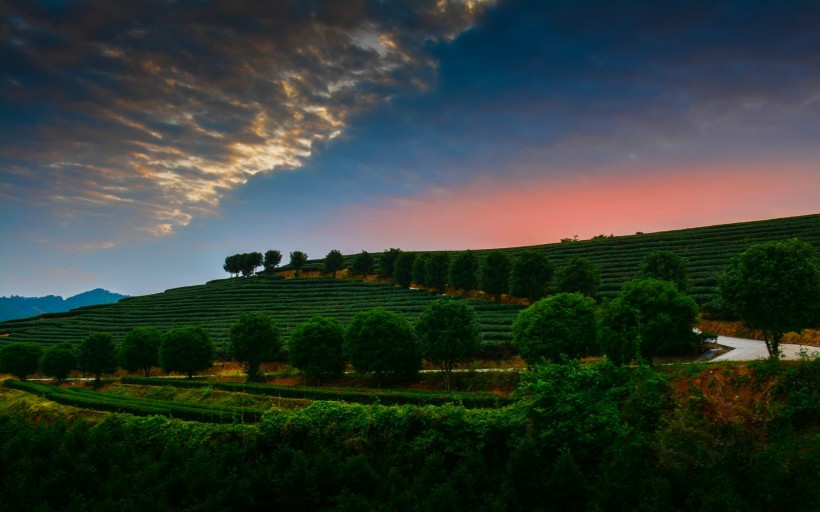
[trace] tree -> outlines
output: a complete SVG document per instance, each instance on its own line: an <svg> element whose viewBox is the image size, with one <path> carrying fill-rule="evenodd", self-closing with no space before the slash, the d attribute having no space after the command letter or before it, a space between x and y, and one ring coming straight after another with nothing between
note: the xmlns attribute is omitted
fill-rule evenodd
<svg viewBox="0 0 820 512"><path fill-rule="evenodd" d="M233 276L236 275L237 277L241 270L241 254L237 254L226 257L223 267L224 270Z"/></svg>
<svg viewBox="0 0 820 512"><path fill-rule="evenodd" d="M398 285L404 288L409 288L412 278L412 269L416 255L415 253L407 252L401 252L394 261L393 279Z"/></svg>
<svg viewBox="0 0 820 512"><path fill-rule="evenodd" d="M600 269L585 258L573 258L563 267L556 274L556 287L558 291L568 293L578 292L592 298L596 295L601 282Z"/></svg>
<svg viewBox="0 0 820 512"><path fill-rule="evenodd" d="M95 375L95 386L99 385L102 374L107 373L113 373L117 368L117 360L115 344L112 335L105 333L92 333L83 340L80 345L78 355L78 367L81 371Z"/></svg>
<svg viewBox="0 0 820 512"><path fill-rule="evenodd" d="M45 350L39 362L41 371L44 375L53 377L60 382L64 381L77 366L77 358L73 346L68 343L63 343L54 345Z"/></svg>
<svg viewBox="0 0 820 512"><path fill-rule="evenodd" d="M300 270L304 267L308 259L307 254L301 251L294 251L290 253L290 261L289 265L295 270L295 277L298 278L300 274Z"/></svg>
<svg viewBox="0 0 820 512"><path fill-rule="evenodd" d="M811 245L796 239L765 243L752 246L732 260L719 279L718 286L719 292L727 306L740 316L744 324L751 328L761 330L771 359L778 359L781 339L785 333L793 331L797 332L820 321L820 274L816 261L815 251Z"/></svg>
<svg viewBox="0 0 820 512"><path fill-rule="evenodd" d="M517 256L513 261L510 276L510 295L525 298L533 302L545 296L554 271L554 265L543 252L533 251L527 251Z"/></svg>
<svg viewBox="0 0 820 512"><path fill-rule="evenodd" d="M449 266L449 255L445 252L437 252L430 255L426 262L425 271L425 278L427 286L443 292L446 288Z"/></svg>
<svg viewBox="0 0 820 512"><path fill-rule="evenodd" d="M639 343L640 339L639 324L639 312L634 308L626 303L621 296L604 303L598 322L597 343L601 351L616 365L622 365L640 357Z"/></svg>
<svg viewBox="0 0 820 512"><path fill-rule="evenodd" d="M474 308L462 300L440 299L426 306L416 324L416 328L421 356L440 366L443 372L445 386L448 392L451 388L451 376L453 367L455 363L473 358L477 352L480 344L479 334L480 330Z"/></svg>
<svg viewBox="0 0 820 512"><path fill-rule="evenodd" d="M351 269L354 275L366 276L373 273L375 265L375 259L371 254L364 250L355 256L353 260Z"/></svg>
<svg viewBox="0 0 820 512"><path fill-rule="evenodd" d="M466 290L473 290L477 288L477 279L479 267L479 262L478 258L474 252L467 250L456 255L449 264L448 272L450 285L457 289Z"/></svg>
<svg viewBox="0 0 820 512"><path fill-rule="evenodd" d="M315 316L309 320L296 326L291 332L288 343L288 352L291 364L305 375L319 379L339 377L344 373L345 361L343 353L344 330L341 324L334 319L319 316Z"/></svg>
<svg viewBox="0 0 820 512"><path fill-rule="evenodd" d="M426 266L429 255L425 253L416 254L411 271L411 275L412 281L422 287L427 286L425 271Z"/></svg>
<svg viewBox="0 0 820 512"><path fill-rule="evenodd" d="M150 377L150 371L152 367L159 365L159 350L162 334L158 329L147 327L139 327L130 331L120 346L119 351L119 361L122 368L129 372L133 372L138 370L142 370L146 378Z"/></svg>
<svg viewBox="0 0 820 512"><path fill-rule="evenodd" d="M281 262L282 256L280 251L276 250L269 250L264 253L263 265L265 272L269 274L273 274L275 270Z"/></svg>
<svg viewBox="0 0 820 512"><path fill-rule="evenodd" d="M257 268L263 264L264 259L262 254L258 252L254 252L250 253L245 253L240 255L241 267L241 272L245 277L252 276Z"/></svg>
<svg viewBox="0 0 820 512"><path fill-rule="evenodd" d="M654 251L643 258L640 267L639 278L647 278L658 279L668 281L675 283L680 291L687 292L688 288L687 264L686 260L677 254L669 251Z"/></svg>
<svg viewBox="0 0 820 512"><path fill-rule="evenodd" d="M390 248L390 249L383 251L379 259L379 266L378 275L384 278L393 278L393 273L395 260L402 251L397 248Z"/></svg>
<svg viewBox="0 0 820 512"><path fill-rule="evenodd" d="M162 336L159 355L160 366L166 373L175 372L181 372L192 378L193 374L210 368L213 364L215 353L214 346L207 331L199 326L185 326L168 330Z"/></svg>
<svg viewBox="0 0 820 512"><path fill-rule="evenodd" d="M380 308L376 308L369 311L361 312L354 316L346 331L343 350L346 357L358 372L374 374L377 383L381 384L386 376L396 376L408 378L415 376L420 368L421 362L412 326L403 317Z"/></svg>
<svg viewBox="0 0 820 512"><path fill-rule="evenodd" d="M500 252L492 252L483 260L480 268L479 275L480 288L486 293L491 295L498 296L508 292L509 288L511 262L510 258L506 253Z"/></svg>
<svg viewBox="0 0 820 512"><path fill-rule="evenodd" d="M537 301L528 308L519 312L513 324L513 343L526 363L531 366L544 361L559 362L562 357L577 359L594 354L596 335L596 309L594 300L579 293L562 293Z"/></svg>
<svg viewBox="0 0 820 512"><path fill-rule="evenodd" d="M637 279L624 283L619 299L611 301L604 310L613 310L603 315L601 325L604 330L603 341L609 357L615 361L620 357L630 357L631 347L636 347L632 356L644 358L651 363L655 356L659 354L671 355L693 352L698 344L697 337L693 331L698 311L697 305L693 299L679 290L675 284L669 281L654 279ZM618 342L626 344L626 348L616 346Z"/></svg>
<svg viewBox="0 0 820 512"><path fill-rule="evenodd" d="M330 251L325 258L325 271L328 273L332 273L335 279L337 271L345 269L344 257L340 251L335 249Z"/></svg>
<svg viewBox="0 0 820 512"><path fill-rule="evenodd" d="M242 313L237 322L231 326L229 332L229 344L231 353L234 358L244 364L248 382L255 382L259 380L259 367L262 362L272 361L280 355L282 347L280 330L270 317L263 313Z"/></svg>
<svg viewBox="0 0 820 512"><path fill-rule="evenodd" d="M19 342L10 344L0 350L0 372L9 373L17 377L21 380L25 381L27 376L37 372L39 364L39 360L43 353L42 347L36 343L25 343Z"/></svg>

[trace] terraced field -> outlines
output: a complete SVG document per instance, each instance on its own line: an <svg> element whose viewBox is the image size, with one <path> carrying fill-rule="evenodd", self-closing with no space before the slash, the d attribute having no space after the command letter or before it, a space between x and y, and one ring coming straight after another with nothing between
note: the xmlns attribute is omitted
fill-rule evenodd
<svg viewBox="0 0 820 512"><path fill-rule="evenodd" d="M602 269L602 284L599 293L602 297L611 297L617 294L623 282L633 278L638 271L641 259L654 250L667 250L675 252L687 260L689 275L692 285L690 292L699 303L707 302L716 296L715 288L717 276L732 257L754 244L783 239L798 238L813 245L820 256L820 213L805 216L703 227L672 231L523 247L473 251L482 256L499 250L513 256L526 250L543 250L559 267L573 257L585 257ZM320 270L323 265L322 260L311 260L304 270ZM352 262L353 254L346 257L348 266Z"/></svg>
<svg viewBox="0 0 820 512"><path fill-rule="evenodd" d="M352 280L314 279L285 280L277 277L254 277L217 280L203 285L172 289L163 293L129 298L114 304L76 309L68 313L46 314L30 319L9 321L0 324L0 343L24 341L53 344L65 341L78 343L91 332L108 332L120 339L137 326L152 326L163 330L189 324L201 325L209 331L218 347L226 345L229 328L241 313L261 311L270 314L283 330L285 338L295 325L315 315L331 316L345 323L355 314L378 306L405 315L411 321L418 316L425 305L437 299L436 295L423 291L401 289L389 284L367 283ZM511 339L511 324L520 307L473 300L482 329L481 335L484 343L490 346L504 343Z"/></svg>

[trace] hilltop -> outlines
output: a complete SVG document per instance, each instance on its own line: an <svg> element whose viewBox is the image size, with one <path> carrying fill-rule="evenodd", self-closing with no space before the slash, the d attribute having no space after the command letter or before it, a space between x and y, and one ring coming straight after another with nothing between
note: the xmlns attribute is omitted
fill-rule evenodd
<svg viewBox="0 0 820 512"><path fill-rule="evenodd" d="M128 296L99 288L84 292L65 299L60 296L49 295L42 297L24 297L18 296L0 297L0 321L32 317L41 314L67 311L84 306L113 303Z"/></svg>
<svg viewBox="0 0 820 512"><path fill-rule="evenodd" d="M244 278L227 278L200 285L171 289L161 293L122 299L116 304L88 306L66 312L41 314L37 317L0 323L0 343L31 341L49 345L65 341L77 343L91 332L110 332L118 339L137 326L151 326L163 329L192 324L201 325L209 331L218 346L225 346L229 326L244 312L261 311L271 314L287 336L293 326L316 315L332 316L344 322L358 312L379 306L405 315L412 321L436 295L425 291L400 289L391 284L363 282L359 280L322 278L284 279L280 276L257 276ZM528 247L480 250L474 251L481 257L495 251L504 251L513 256L526 250L543 250L559 267L571 258L581 256L601 267L603 280L599 295L604 298L616 295L622 283L637 275L641 259L647 254L658 249L673 251L687 259L692 294L701 305L716 297L716 278L731 258L753 244L796 237L811 244L820 251L820 214L628 236L607 237ZM472 299L479 313L485 355L499 354L507 350L511 337L511 324L521 306L494 303L480 299ZM306 271L322 269L322 260L312 260ZM347 255L348 264L354 255Z"/></svg>

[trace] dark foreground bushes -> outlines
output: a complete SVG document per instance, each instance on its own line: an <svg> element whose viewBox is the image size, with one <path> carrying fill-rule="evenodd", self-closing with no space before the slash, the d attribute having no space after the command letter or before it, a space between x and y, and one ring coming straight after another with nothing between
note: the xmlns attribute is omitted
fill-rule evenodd
<svg viewBox="0 0 820 512"><path fill-rule="evenodd" d="M785 383L777 385L771 395L779 401L766 403L742 416L716 409L711 395L693 390L683 393L652 369L570 364L541 366L523 377L519 402L506 408L468 410L460 406L386 406L317 402L304 410L267 412L258 425L214 425L150 417L111 415L96 424L36 423L32 419L0 414L0 508L15 510L585 510L816 510L819 503L817 482L820 445L815 414L807 407L817 392L817 362L800 372L766 368Z"/></svg>

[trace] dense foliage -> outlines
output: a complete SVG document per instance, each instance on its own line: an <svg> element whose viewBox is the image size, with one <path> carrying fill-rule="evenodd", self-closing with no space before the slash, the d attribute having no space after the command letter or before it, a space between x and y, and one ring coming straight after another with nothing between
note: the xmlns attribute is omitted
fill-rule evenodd
<svg viewBox="0 0 820 512"><path fill-rule="evenodd" d="M377 382L384 382L385 377L411 378L420 370L421 361L413 328L404 317L379 308L356 314L347 328L344 341L344 355L358 372L373 374Z"/></svg>
<svg viewBox="0 0 820 512"><path fill-rule="evenodd" d="M308 256L305 252L301 251L292 251L289 256L290 258L289 265L295 272L295 276L299 277L301 269L304 267L308 260Z"/></svg>
<svg viewBox="0 0 820 512"><path fill-rule="evenodd" d="M241 315L236 323L231 326L229 333L229 344L231 355L238 361L242 362L245 368L248 381L253 382L260 379L259 368L261 363L275 360L280 354L282 350L281 331L268 314L258 313L245 313Z"/></svg>
<svg viewBox="0 0 820 512"><path fill-rule="evenodd" d="M577 257L570 260L556 272L556 288L558 292L571 293L578 292L589 297L595 297L600 286L601 282L600 269L588 260L588 259Z"/></svg>
<svg viewBox="0 0 820 512"><path fill-rule="evenodd" d="M39 344L33 343L13 343L0 349L0 372L7 373L17 376L20 380L25 380L28 375L36 373L39 367L39 361L43 353L43 349Z"/></svg>
<svg viewBox="0 0 820 512"><path fill-rule="evenodd" d="M327 254L325 258L325 272L331 274L335 277L337 272L345 268L344 257L340 251L336 249L334 249Z"/></svg>
<svg viewBox="0 0 820 512"><path fill-rule="evenodd" d="M380 255L378 271L379 276L386 278L393 278L394 265L396 258L403 252L397 248L391 248L386 250Z"/></svg>
<svg viewBox="0 0 820 512"><path fill-rule="evenodd" d="M49 347L45 350L39 362L41 372L47 376L53 377L59 381L63 381L69 376L71 372L77 368L77 358L73 345L66 343L63 343Z"/></svg>
<svg viewBox="0 0 820 512"><path fill-rule="evenodd" d="M596 309L594 300L579 293L561 293L538 301L528 308L520 312L513 325L513 343L524 360L530 367L545 361L559 362L563 358L577 359L596 353Z"/></svg>
<svg viewBox="0 0 820 512"><path fill-rule="evenodd" d="M127 371L132 372L139 370L144 372L145 377L149 377L151 368L159 365L159 350L162 334L158 329L149 327L137 327L128 333L128 334L120 345L118 354L120 366Z"/></svg>
<svg viewBox="0 0 820 512"><path fill-rule="evenodd" d="M79 370L94 375L96 383L99 384L102 375L108 373L112 373L116 370L118 362L113 336L107 333L93 333L84 338L79 347L77 361Z"/></svg>
<svg viewBox="0 0 820 512"><path fill-rule="evenodd" d="M506 253L500 252L493 252L488 255L482 260L479 273L479 280L481 289L490 295L499 296L508 292L511 266L511 259Z"/></svg>
<svg viewBox="0 0 820 512"><path fill-rule="evenodd" d="M459 253L452 259L449 265L449 283L453 288L461 290L473 290L478 287L478 283L477 279L479 270L479 259L473 251L468 250Z"/></svg>
<svg viewBox="0 0 820 512"><path fill-rule="evenodd" d="M281 262L282 258L282 253L278 250L269 250L264 253L263 266L266 273L272 274Z"/></svg>
<svg viewBox="0 0 820 512"><path fill-rule="evenodd" d="M796 239L755 245L734 258L720 279L719 288L725 304L739 315L747 326L763 330L768 351L772 358L778 358L780 341L785 332L799 331L820 321L820 273L816 260L816 253L812 246Z"/></svg>
<svg viewBox="0 0 820 512"><path fill-rule="evenodd" d="M680 291L684 292L688 291L689 285L689 281L687 273L687 264L686 260L674 252L668 251L653 251L642 259L640 267L639 278L650 279L658 279L668 281L675 283Z"/></svg>
<svg viewBox="0 0 820 512"><path fill-rule="evenodd" d="M418 253L413 262L411 273L412 282L422 287L427 286L426 273L426 267L429 254L425 253Z"/></svg>
<svg viewBox="0 0 820 512"><path fill-rule="evenodd" d="M305 375L319 379L338 377L344 373L345 361L343 352L344 334L344 328L339 322L331 318L317 316L307 321L298 325L291 332L288 343L288 353L291 365L299 370Z"/></svg>
<svg viewBox="0 0 820 512"><path fill-rule="evenodd" d="M441 299L430 304L425 308L417 322L415 328L421 356L431 362L440 366L442 370L446 389L449 391L451 387L451 375L455 363L472 359L477 353L480 343L479 334L480 330L476 317L475 311L466 301L449 299Z"/></svg>
<svg viewBox="0 0 820 512"><path fill-rule="evenodd" d="M207 331L199 326L185 326L168 330L162 335L159 357L160 365L165 372L181 372L192 378L194 374L212 367L215 355L215 349Z"/></svg>
<svg viewBox="0 0 820 512"><path fill-rule="evenodd" d="M375 259L371 254L364 250L354 257L351 267L351 272L356 275L365 276L373 273L375 266Z"/></svg>
<svg viewBox="0 0 820 512"><path fill-rule="evenodd" d="M425 269L425 276L426 286L444 292L447 283L450 255L446 252L436 252L431 254L426 260Z"/></svg>
<svg viewBox="0 0 820 512"><path fill-rule="evenodd" d="M401 252L394 261L393 278L396 284L397 284L403 288L409 288L412 280L412 270L416 254L411 252Z"/></svg>
<svg viewBox="0 0 820 512"><path fill-rule="evenodd" d="M479 510L721 511L725 510L814 512L820 502L816 405L820 365L815 361L788 368L760 367L745 375L760 389L772 390L759 405L748 407L734 398L745 389L738 379L726 382L726 398L708 383L710 372L732 373L731 368L715 368L687 380L700 383L705 392L683 392L651 368L569 364L541 366L525 374L519 404L502 409L469 410L456 406L435 407L360 405L319 402L299 411L271 410L258 425L192 423L164 418L110 415L97 422L36 421L10 409L0 409L0 450L4 462L0 477L3 506L10 510L299 510Z"/></svg>
<svg viewBox="0 0 820 512"><path fill-rule="evenodd" d="M509 294L519 297L525 298L533 302L547 295L549 285L554 272L555 266L543 251L526 251L512 260Z"/></svg>

